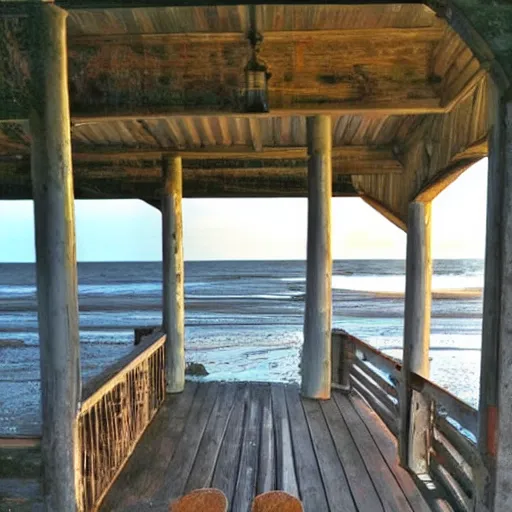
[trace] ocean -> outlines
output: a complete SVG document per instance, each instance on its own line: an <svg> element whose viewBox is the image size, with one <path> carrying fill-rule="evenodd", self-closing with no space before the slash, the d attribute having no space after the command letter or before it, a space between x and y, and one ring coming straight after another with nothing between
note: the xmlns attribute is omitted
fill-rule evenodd
<svg viewBox="0 0 512 512"><path fill-rule="evenodd" d="M186 360L204 364L208 372L207 380L298 381L305 291L305 261L209 261L205 262L187 262L185 266L186 321ZM161 264L157 262L78 263L82 379L86 381L132 349L134 327L161 325ZM483 260L437 260L434 265L431 343L431 378L475 407L478 399L482 306ZM31 264L0 264L0 434L37 434L40 430L39 381L39 356L35 291L35 267ZM398 260L338 260L333 265L333 327L340 327L396 357L400 357L402 348L405 272L405 262Z"/></svg>

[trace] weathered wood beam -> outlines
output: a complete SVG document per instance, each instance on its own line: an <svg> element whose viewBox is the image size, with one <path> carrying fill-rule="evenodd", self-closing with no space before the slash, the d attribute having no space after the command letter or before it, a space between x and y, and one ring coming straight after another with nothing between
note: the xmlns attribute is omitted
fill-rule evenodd
<svg viewBox="0 0 512 512"><path fill-rule="evenodd" d="M61 0L54 3L68 10L112 9L128 7L132 9L158 7L188 7L192 6L203 7L208 7L212 5L208 0L175 0L171 1L167 0L130 0L128 6L126 0ZM0 3L0 13L8 16L25 14L27 8L21 2L14 0L5 0ZM310 5L309 0L265 0L251 1L246 0L246 5L270 5L274 4L285 5L300 5L305 4ZM358 4L365 5L374 5L389 4L389 0L358 0ZM236 6L240 5L240 0L221 0L215 5L228 6ZM353 5L355 0L338 0L330 2L334 5ZM426 0L401 0L399 4L424 4Z"/></svg>
<svg viewBox="0 0 512 512"><path fill-rule="evenodd" d="M423 187L417 195L414 200L421 202L429 202L433 200L444 190L469 168L483 158L487 157L488 151L488 145L487 138L474 143L464 150L456 154L451 158L450 163L446 168L439 171L432 180L425 185Z"/></svg>
<svg viewBox="0 0 512 512"><path fill-rule="evenodd" d="M331 391L331 349L332 303L331 207L332 187L332 165L331 161L332 129L331 118L327 116L315 116L307 119L308 159L308 224L307 247L307 264L304 333L301 366L301 392L306 398L329 399Z"/></svg>
<svg viewBox="0 0 512 512"><path fill-rule="evenodd" d="M491 125L489 141L489 161L485 271L479 413L478 446L487 470L476 474L476 511L503 511L512 509L512 437L509 432L512 421L512 397L510 390L512 379L512 268L512 172L512 94L505 96L493 86L490 91Z"/></svg>
<svg viewBox="0 0 512 512"><path fill-rule="evenodd" d="M375 111L402 114L442 112L440 100L427 73L433 38L442 37L439 29L343 31L321 31L317 38L314 31L300 31L295 39L286 31L261 45L261 58L273 72L269 84L269 102L271 115L292 113L305 115L334 114ZM184 36L166 40L150 39L148 44L129 40L92 45L77 44L70 46L70 63L69 86L73 122L98 119L148 119L160 116L187 114L213 116L221 114L243 116L245 111L244 90L244 68L247 61L248 45L227 36L223 42L216 41L216 34ZM9 72L12 76L3 88L0 115L1 120L23 119L28 78L23 65L24 54L20 48L17 63ZM411 49L410 54L403 52L404 45Z"/></svg>
<svg viewBox="0 0 512 512"><path fill-rule="evenodd" d="M399 452L401 465L418 474L428 473L429 455L428 442L431 424L431 416L430 405L420 393L412 389L414 373L425 378L429 378L429 365L432 263L431 246L431 203L412 202L409 206L407 242L406 275L404 326L404 345L402 363L402 380L400 390L400 417Z"/></svg>
<svg viewBox="0 0 512 512"><path fill-rule="evenodd" d="M231 172L221 169L215 171L204 170L183 171L183 197L192 198L236 197L307 197L307 171L279 172L281 170L256 169L250 173L241 173L237 170ZM144 170L140 168L125 169L126 175L116 174L115 169L107 167L102 170L90 170L75 166L75 192L77 198L139 198L149 201L160 201L162 188L161 183L161 173L158 168L150 169L150 175L141 174ZM27 166L17 165L7 169L0 165L0 199L32 199L30 173ZM332 192L333 196L353 197L358 195L349 176L343 175L333 175L333 183Z"/></svg>
<svg viewBox="0 0 512 512"><path fill-rule="evenodd" d="M407 28L386 27L369 29L363 28L349 28L341 30L300 30L268 31L264 32L264 44L287 41L304 42L321 39L338 41L367 40L373 38L399 39L408 42L417 40L435 42L443 36L445 28L439 25L431 27ZM214 44L229 42L235 42L247 44L247 34L243 32L186 32L182 33L131 33L109 34L85 34L70 36L68 42L70 46L85 45L95 46L100 45L116 45L140 43L161 45L178 42L185 43L204 42Z"/></svg>
<svg viewBox="0 0 512 512"><path fill-rule="evenodd" d="M324 114L333 116L354 115L416 115L443 114L448 112L447 108L440 106L440 98L413 98L399 101L372 101L368 102L358 101L346 101L328 106L324 102L306 107L272 108L270 112L257 114L218 108L210 108L182 107L178 109L170 107L156 107L152 108L140 107L133 109L122 108L97 110L93 106L89 112L75 112L71 117L73 125L85 123L99 123L107 121L122 121L157 120L171 117L190 118L204 117L208 118L223 117L246 118L256 117L262 119L273 117L311 116ZM4 110L0 110L0 124L7 123L23 123L28 121L27 113L20 111L12 115L5 115Z"/></svg>
<svg viewBox="0 0 512 512"><path fill-rule="evenodd" d="M185 353L184 348L185 332L184 273L183 231L182 212L182 163L180 157L164 157L162 164L163 183L162 202L162 230L163 252L163 329L166 334L166 389L168 393L178 393L183 391L185 384Z"/></svg>
<svg viewBox="0 0 512 512"><path fill-rule="evenodd" d="M45 511L76 511L78 507L77 498L79 491L75 468L78 461L76 425L80 390L78 299L76 264L72 158L67 81L66 12L50 4L40 4L31 11L31 28L34 39L31 51L31 74L33 82L31 102L30 129L32 136L32 153L31 157L35 228L38 312L41 379L43 487Z"/></svg>
<svg viewBox="0 0 512 512"><path fill-rule="evenodd" d="M306 162L307 156L307 148L294 146L286 147L277 147L263 146L258 150L252 146L217 146L190 149L158 148L140 148L97 146L86 147L82 145L75 146L72 157L76 161L106 161L140 159L153 159L160 158L164 155L179 156L184 160L204 159L211 160L239 160L248 159L255 160L302 159ZM386 168L391 161L392 166L402 168L401 164L397 161L391 147L351 146L332 147L332 159L347 161L375 161ZM254 128L255 134L260 131Z"/></svg>

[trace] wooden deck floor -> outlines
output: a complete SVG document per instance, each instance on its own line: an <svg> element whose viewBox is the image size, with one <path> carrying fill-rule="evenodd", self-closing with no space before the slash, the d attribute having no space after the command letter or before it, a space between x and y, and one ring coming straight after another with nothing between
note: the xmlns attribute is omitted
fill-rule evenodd
<svg viewBox="0 0 512 512"><path fill-rule="evenodd" d="M195 488L214 486L224 491L234 512L247 512L254 495L273 489L283 489L302 498L306 512L342 511L347 512L368 512L391 511L423 512L431 511L408 474L398 466L395 441L378 417L357 397L334 392L332 400L323 402L301 399L298 387L276 384L188 383L183 394L168 398L103 503L101 511L166 511L171 500Z"/></svg>

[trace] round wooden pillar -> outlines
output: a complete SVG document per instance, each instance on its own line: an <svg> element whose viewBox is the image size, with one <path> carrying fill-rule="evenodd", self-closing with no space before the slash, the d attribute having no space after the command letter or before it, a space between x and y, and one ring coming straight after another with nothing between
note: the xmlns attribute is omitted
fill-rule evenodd
<svg viewBox="0 0 512 512"><path fill-rule="evenodd" d="M163 329L167 336L166 347L166 380L168 393L177 393L183 391L185 384L184 325L184 266L183 243L182 202L182 164L181 157L163 157L163 169L164 191L162 203L163 259Z"/></svg>
<svg viewBox="0 0 512 512"><path fill-rule="evenodd" d="M34 200L38 310L41 376L43 491L46 511L76 511L77 505L75 480L76 420L80 389L79 356L79 338L73 185L68 88L66 36L66 12L50 4L39 4L31 9L32 35L34 39L30 51L32 86L30 119L32 184Z"/></svg>
<svg viewBox="0 0 512 512"><path fill-rule="evenodd" d="M331 118L325 114L307 119L308 160L308 225L306 293L304 327L304 340L301 365L302 377L302 396L321 399L330 399L331 379L331 344L332 298L331 214L332 179L332 163L331 159L332 139Z"/></svg>

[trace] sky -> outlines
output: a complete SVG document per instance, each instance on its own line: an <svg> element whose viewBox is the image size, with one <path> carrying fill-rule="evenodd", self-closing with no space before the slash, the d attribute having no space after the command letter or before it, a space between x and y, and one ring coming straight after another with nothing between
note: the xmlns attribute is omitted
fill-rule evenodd
<svg viewBox="0 0 512 512"><path fill-rule="evenodd" d="M185 260L262 259L306 259L307 199L285 199L183 199ZM77 256L79 261L161 261L161 226L160 211L138 200L77 200L75 204L76 218ZM487 175L487 158L468 170L434 200L432 217L432 249L434 258L484 258ZM359 198L334 198L332 203L333 225L333 259L405 259L406 235ZM33 205L31 201L0 201L0 262L31 262L35 260L33 220Z"/></svg>

